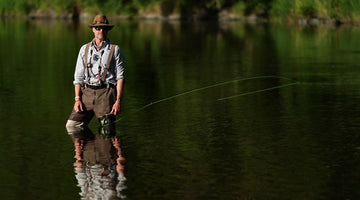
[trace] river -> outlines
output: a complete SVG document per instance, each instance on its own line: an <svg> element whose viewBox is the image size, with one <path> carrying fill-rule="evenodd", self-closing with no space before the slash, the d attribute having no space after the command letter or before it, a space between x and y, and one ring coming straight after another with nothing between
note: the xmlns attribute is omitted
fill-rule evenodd
<svg viewBox="0 0 360 200"><path fill-rule="evenodd" d="M91 136L82 140L90 156L103 153L107 159L115 160L120 154L126 161L120 171L118 162L111 162L104 166L95 158L96 165L76 165L76 140L66 132L65 124L74 104L73 75L79 47L92 39L93 35L86 23L77 23L45 20L41 21L1 20L0 49L0 191L3 199L76 199L112 196L116 199L194 199L255 200L272 199L276 200L301 199L321 200L360 199L360 100L360 27L290 26L271 24L254 25L237 22L118 21L109 33L110 40L120 46L126 58L126 80L122 105L122 114L117 117L116 130L112 138L102 137L95 119L90 123ZM113 154L114 139L122 146L117 149L118 154ZM106 147L102 150L96 145L100 142Z"/></svg>

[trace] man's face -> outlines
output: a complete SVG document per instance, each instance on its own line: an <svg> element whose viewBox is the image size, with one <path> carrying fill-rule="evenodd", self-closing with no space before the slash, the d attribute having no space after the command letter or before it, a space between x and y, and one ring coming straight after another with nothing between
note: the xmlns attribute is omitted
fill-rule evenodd
<svg viewBox="0 0 360 200"><path fill-rule="evenodd" d="M107 36L108 29L106 28L108 27L94 27L92 28L95 38L101 41L102 41L106 40Z"/></svg>

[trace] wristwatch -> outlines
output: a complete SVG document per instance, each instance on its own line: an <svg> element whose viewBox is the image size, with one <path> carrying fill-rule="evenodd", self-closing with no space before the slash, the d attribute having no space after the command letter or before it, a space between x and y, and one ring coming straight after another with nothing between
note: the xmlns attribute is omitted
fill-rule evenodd
<svg viewBox="0 0 360 200"><path fill-rule="evenodd" d="M120 102L122 100L119 98L115 100L118 101Z"/></svg>

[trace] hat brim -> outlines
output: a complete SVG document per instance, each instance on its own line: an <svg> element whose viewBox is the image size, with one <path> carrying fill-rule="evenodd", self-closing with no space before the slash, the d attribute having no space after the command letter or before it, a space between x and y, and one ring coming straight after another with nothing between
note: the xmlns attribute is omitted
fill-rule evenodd
<svg viewBox="0 0 360 200"><path fill-rule="evenodd" d="M115 26L111 24L98 24L92 25L94 24L88 24L89 29L90 28L97 27L107 27L108 29L109 30L113 28Z"/></svg>

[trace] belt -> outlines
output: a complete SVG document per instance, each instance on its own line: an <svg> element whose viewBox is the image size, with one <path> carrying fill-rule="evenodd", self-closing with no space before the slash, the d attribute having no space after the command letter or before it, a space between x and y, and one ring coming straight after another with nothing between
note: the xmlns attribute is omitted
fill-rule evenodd
<svg viewBox="0 0 360 200"><path fill-rule="evenodd" d="M105 84L95 85L85 84L85 87L88 88L96 90L96 89L111 88L116 86L112 84Z"/></svg>

